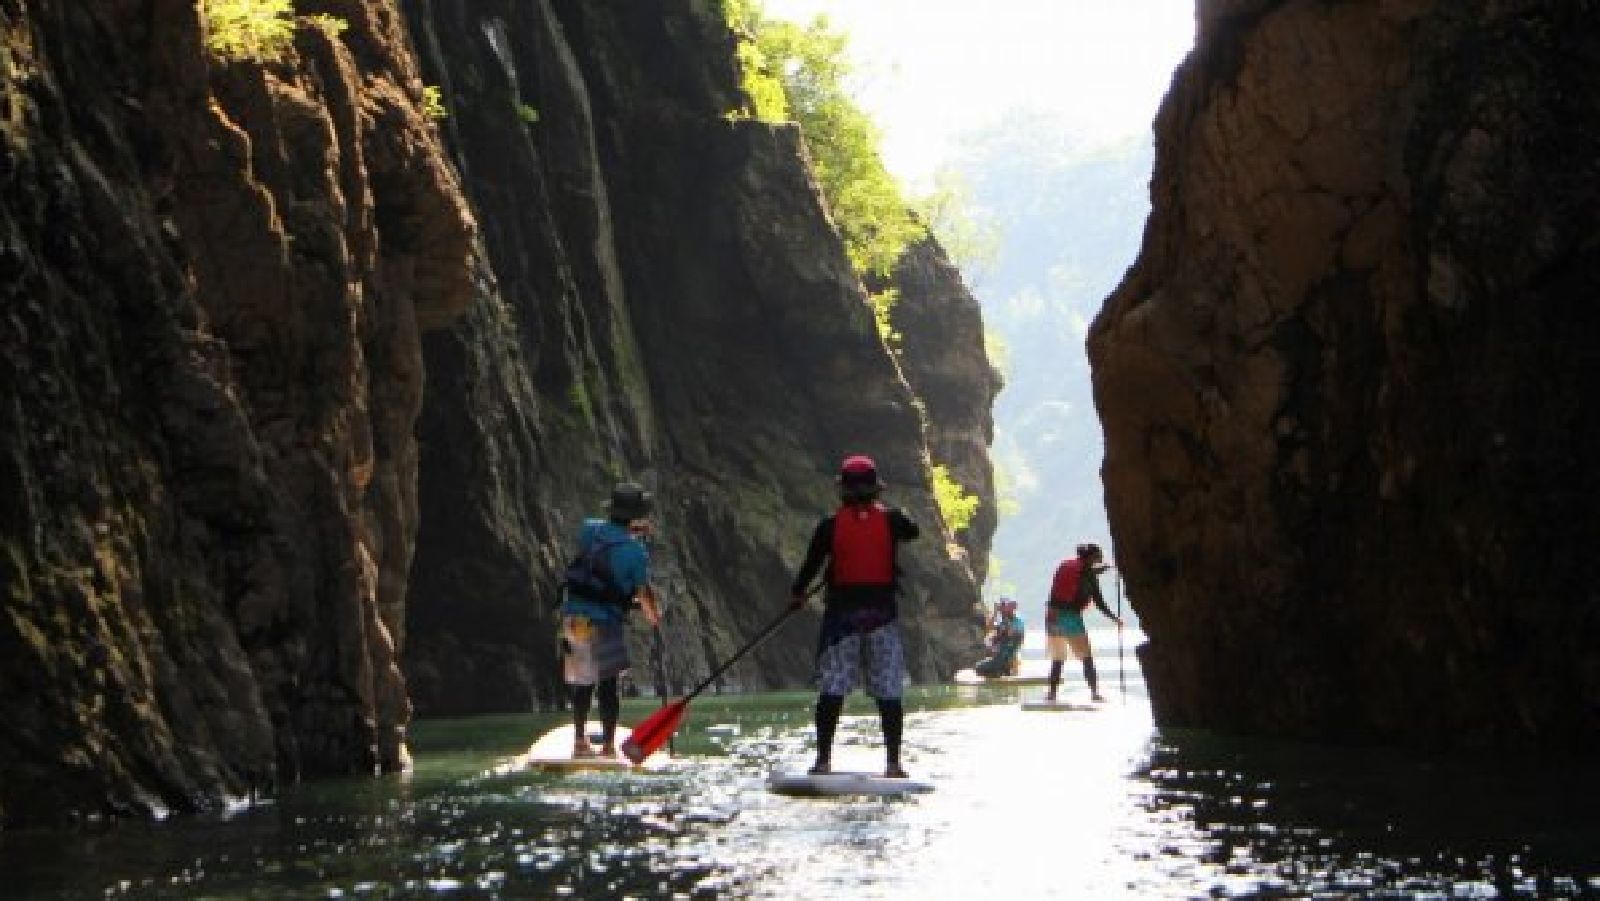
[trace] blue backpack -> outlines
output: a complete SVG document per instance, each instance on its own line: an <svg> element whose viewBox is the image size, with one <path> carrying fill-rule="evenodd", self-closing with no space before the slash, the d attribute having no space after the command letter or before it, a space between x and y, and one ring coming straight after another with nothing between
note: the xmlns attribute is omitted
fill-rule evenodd
<svg viewBox="0 0 1600 901"><path fill-rule="evenodd" d="M583 599L625 607L631 602L631 596L618 585L608 558L608 551L631 538L609 541L595 541L578 553L564 570L563 583L568 592Z"/></svg>

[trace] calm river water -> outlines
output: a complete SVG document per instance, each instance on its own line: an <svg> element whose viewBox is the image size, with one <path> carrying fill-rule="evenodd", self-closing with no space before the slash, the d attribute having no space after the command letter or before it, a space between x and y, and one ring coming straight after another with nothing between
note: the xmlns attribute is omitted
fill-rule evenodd
<svg viewBox="0 0 1600 901"><path fill-rule="evenodd" d="M1114 654L1101 661L1111 703L1097 712L1024 712L1017 702L1040 688L920 687L908 695L907 767L937 791L901 799L795 799L768 794L763 783L771 769L804 767L809 759L811 694L798 692L696 699L669 762L651 773L559 775L495 770L561 717L536 715L418 723L414 731L415 771L403 778L325 782L232 814L68 833L0 832L0 898L884 898L1389 898L1600 897L1600 785L1581 768L1435 764L1401 755L1236 739L1154 728L1135 672L1120 684ZM871 701L852 696L840 732L836 766L882 766ZM656 702L639 700L624 707L627 722L648 714Z"/></svg>

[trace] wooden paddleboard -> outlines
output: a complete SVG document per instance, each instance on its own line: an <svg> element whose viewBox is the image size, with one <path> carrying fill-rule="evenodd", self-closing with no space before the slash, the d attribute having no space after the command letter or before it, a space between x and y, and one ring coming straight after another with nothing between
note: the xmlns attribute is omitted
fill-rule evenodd
<svg viewBox="0 0 1600 901"><path fill-rule="evenodd" d="M1097 711L1104 708L1104 704L1084 701L1059 700L1055 701L1049 701L1041 699L1036 699L1022 702L1021 707L1024 711Z"/></svg>
<svg viewBox="0 0 1600 901"><path fill-rule="evenodd" d="M635 766L619 753L613 755L577 758L573 757L574 728L570 723L550 730L541 736L521 755L514 762L514 766L560 771L611 770L632 770ZM619 725L616 730L615 744L619 749L632 733L629 728ZM598 729L591 727L590 742L598 750L600 746L600 734Z"/></svg>
<svg viewBox="0 0 1600 901"><path fill-rule="evenodd" d="M957 684L970 685L1048 685L1048 675L1027 675L988 677L980 675L973 668L966 668L956 672L953 679Z"/></svg>
<svg viewBox="0 0 1600 901"><path fill-rule="evenodd" d="M879 773L855 771L840 771L825 775L811 775L804 772L787 773L775 772L769 776L768 789L777 794L805 797L823 797L856 795L881 796L931 792L934 787L930 782L907 778L888 778Z"/></svg>

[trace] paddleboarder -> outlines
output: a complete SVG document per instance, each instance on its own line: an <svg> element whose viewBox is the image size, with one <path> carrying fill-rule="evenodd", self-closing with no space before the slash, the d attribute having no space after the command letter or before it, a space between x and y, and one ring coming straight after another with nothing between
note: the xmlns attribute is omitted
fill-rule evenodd
<svg viewBox="0 0 1600 901"><path fill-rule="evenodd" d="M816 676L819 692L815 707L816 759L809 772L814 775L830 774L832 742L845 698L854 687L859 672L865 669L865 688L876 700L885 745L887 778L907 778L900 759L904 717L902 693L906 672L903 644L897 618L898 569L896 559L897 543L917 538L920 529L903 511L878 502L883 487L874 461L866 455L852 455L843 460L836 480L841 504L833 514L822 518L812 534L808 551L791 584L791 609L798 609L805 603L808 587L825 565L825 605L816 658Z"/></svg>
<svg viewBox="0 0 1600 901"><path fill-rule="evenodd" d="M1025 625L1017 610L1017 602L1007 596L999 600L988 638L990 656L974 665L974 671L981 676L992 678L1015 675L1020 663L1019 655L1025 636Z"/></svg>
<svg viewBox="0 0 1600 901"><path fill-rule="evenodd" d="M1098 680L1090 643L1082 616L1091 603L1121 628L1123 622L1105 603L1098 582L1098 574L1106 569L1101 548L1092 542L1076 546L1076 556L1063 561L1058 567L1053 579L1045 615L1048 645L1051 662L1046 702L1055 702L1064 662L1069 652L1082 662L1085 679L1095 702L1105 701L1098 689Z"/></svg>
<svg viewBox="0 0 1600 901"><path fill-rule="evenodd" d="M606 519L586 519L579 536L577 553L565 574L565 593L562 608L562 642L564 679L569 687L574 725L573 757L614 756L616 728L620 713L618 677L630 667L625 634L626 621L631 609L637 605L653 626L659 625L659 610L648 584L650 560L642 538L650 532L651 495L638 484L623 481L612 490ZM602 747L596 752L586 733L590 704L596 700L602 727Z"/></svg>

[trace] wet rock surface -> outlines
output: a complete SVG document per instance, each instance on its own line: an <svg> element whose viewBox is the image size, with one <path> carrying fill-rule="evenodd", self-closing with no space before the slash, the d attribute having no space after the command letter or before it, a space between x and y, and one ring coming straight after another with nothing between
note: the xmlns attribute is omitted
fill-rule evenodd
<svg viewBox="0 0 1600 901"><path fill-rule="evenodd" d="M1336 740L1560 751L1590 746L1600 728L1600 666L1591 650L1600 629L1594 558L1599 432L1585 410L1598 373L1595 229L1600 106L1594 93L1600 49L1593 4L1417 2L1360 5L1287 2L1201 3L1198 49L1181 68L1158 118L1154 208L1139 259L1096 320L1088 342L1107 447L1103 472L1117 556L1150 642L1142 655L1160 721Z"/></svg>

